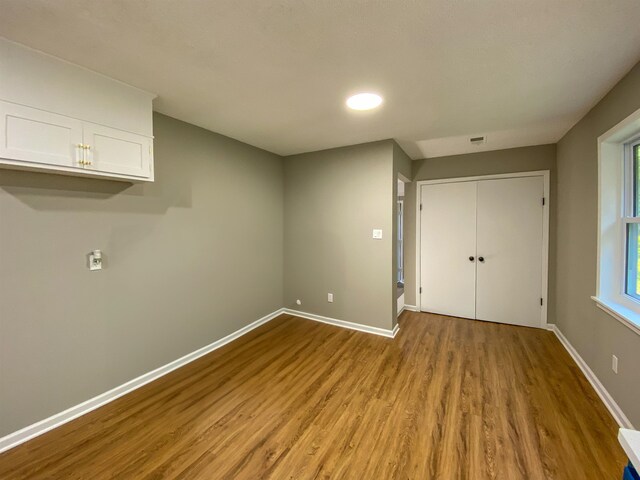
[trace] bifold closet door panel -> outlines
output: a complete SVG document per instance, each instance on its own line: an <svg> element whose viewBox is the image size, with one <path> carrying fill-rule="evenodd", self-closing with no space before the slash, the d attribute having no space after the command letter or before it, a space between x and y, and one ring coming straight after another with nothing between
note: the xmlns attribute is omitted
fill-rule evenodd
<svg viewBox="0 0 640 480"><path fill-rule="evenodd" d="M421 260L421 310L425 311L475 319L476 245L476 182L424 185L421 189Z"/></svg>
<svg viewBox="0 0 640 480"><path fill-rule="evenodd" d="M479 261L477 267L476 318L495 322L540 327L542 310L540 302L542 291L542 261L543 211L542 200L544 193L543 176L478 181L477 201L477 252Z"/></svg>

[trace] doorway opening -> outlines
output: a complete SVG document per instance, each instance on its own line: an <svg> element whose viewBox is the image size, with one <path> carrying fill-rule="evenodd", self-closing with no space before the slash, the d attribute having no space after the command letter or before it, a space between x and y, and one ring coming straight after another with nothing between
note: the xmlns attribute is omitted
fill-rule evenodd
<svg viewBox="0 0 640 480"><path fill-rule="evenodd" d="M396 288L397 308L398 314L404 307L404 289L405 285L404 270L404 209L405 183L399 177L397 181L396 218L397 229L396 240L396 249L395 254L397 259L395 276Z"/></svg>

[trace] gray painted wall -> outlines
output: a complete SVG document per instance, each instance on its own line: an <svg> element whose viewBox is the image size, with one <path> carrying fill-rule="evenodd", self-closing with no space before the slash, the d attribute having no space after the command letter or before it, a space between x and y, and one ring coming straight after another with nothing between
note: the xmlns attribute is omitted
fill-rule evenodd
<svg viewBox="0 0 640 480"><path fill-rule="evenodd" d="M406 172L407 159L392 140L283 158L161 115L155 115L156 183L145 185L0 170L0 437L81 402L218 339L283 306L381 328L391 328L395 321L395 211L397 174ZM405 196L405 303L415 306L415 180L551 169L550 323L555 321L636 426L640 425L640 337L595 306L589 297L595 293L597 225L597 137L640 107L640 65L636 67L560 141L557 147L548 145L415 161ZM84 255L96 247L105 253L105 271L88 272ZM610 370L612 353L619 357L619 375ZM371 239L371 228L383 228L383 240ZM326 302L327 291L335 294L334 304Z"/></svg>
<svg viewBox="0 0 640 480"><path fill-rule="evenodd" d="M0 170L0 437L77 404L214 341L283 306L283 160L278 156L161 115L154 115L156 183L142 185L41 174ZM84 255L97 247L104 251L106 267L102 272L89 272Z"/></svg>
<svg viewBox="0 0 640 480"><path fill-rule="evenodd" d="M409 305L416 305L416 265L416 235L415 231L416 207L416 196L415 181L509 173L527 171L550 170L550 240L549 263L550 267L548 321L553 323L555 316L555 277L553 267L556 257L556 214L557 210L556 193L556 145L542 145L460 155L413 161L413 183L408 185L405 204L405 302Z"/></svg>
<svg viewBox="0 0 640 480"><path fill-rule="evenodd" d="M395 318L395 294L390 287L390 280L394 275L392 255L395 196L395 183L392 141L378 142L286 157L285 162L285 223L284 246L286 251L284 285L285 307L380 328L391 329ZM372 239L373 228L383 228L383 238L379 240ZM328 292L334 293L334 303L327 303ZM296 305L296 299L303 301L301 306Z"/></svg>
<svg viewBox="0 0 640 480"><path fill-rule="evenodd" d="M590 298L596 290L597 226L597 192L598 188L597 137L640 108L640 64L638 64L579 122L558 143L558 191L556 296L557 300L557 325L587 363L636 427L640 427L640 336L597 308ZM616 354L619 359L619 372L616 376L611 369L611 354Z"/></svg>

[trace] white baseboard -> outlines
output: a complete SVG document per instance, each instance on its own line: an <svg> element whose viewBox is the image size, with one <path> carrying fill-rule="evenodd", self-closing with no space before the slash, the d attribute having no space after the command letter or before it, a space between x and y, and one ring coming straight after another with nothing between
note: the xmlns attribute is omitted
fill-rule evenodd
<svg viewBox="0 0 640 480"><path fill-rule="evenodd" d="M183 366L215 350L240 337L252 330L268 322L283 313L285 309L281 308L226 336L210 344L184 356L152 371L142 375L121 385L57 414L0 438L0 453L10 449L94 410Z"/></svg>
<svg viewBox="0 0 640 480"><path fill-rule="evenodd" d="M399 325L396 323L393 328L391 334L392 332L392 334L391 338L395 338L395 337L399 331Z"/></svg>
<svg viewBox="0 0 640 480"><path fill-rule="evenodd" d="M404 306L404 310L412 311L413 312L417 312L419 311L417 307L418 306L405 304Z"/></svg>
<svg viewBox="0 0 640 480"><path fill-rule="evenodd" d="M555 324L547 324L547 329L554 332L556 336L574 360L594 389L600 398L620 427L630 429L634 428L632 424L607 390L587 364Z"/></svg>
<svg viewBox="0 0 640 480"><path fill-rule="evenodd" d="M221 339L199 349L152 371L144 374L121 385L59 413L0 438L0 453L6 451L90 412L171 372L223 346L284 313L324 323L358 331L394 338L400 329L397 324L390 330L368 326L294 310L281 308L226 336Z"/></svg>
<svg viewBox="0 0 640 480"><path fill-rule="evenodd" d="M397 324L392 330L385 329L377 327L373 327L365 325L327 317L315 314L289 309L284 309L284 313L319 322L358 331L382 336L390 338L394 338L399 329Z"/></svg>

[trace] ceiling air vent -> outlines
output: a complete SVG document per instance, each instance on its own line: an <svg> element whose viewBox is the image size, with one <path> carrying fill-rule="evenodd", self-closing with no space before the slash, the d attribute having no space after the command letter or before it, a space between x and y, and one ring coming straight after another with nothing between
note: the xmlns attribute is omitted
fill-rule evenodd
<svg viewBox="0 0 640 480"><path fill-rule="evenodd" d="M480 145L485 143L486 141L486 137L484 136L478 136L474 137L471 137L469 140L471 144L476 145Z"/></svg>

